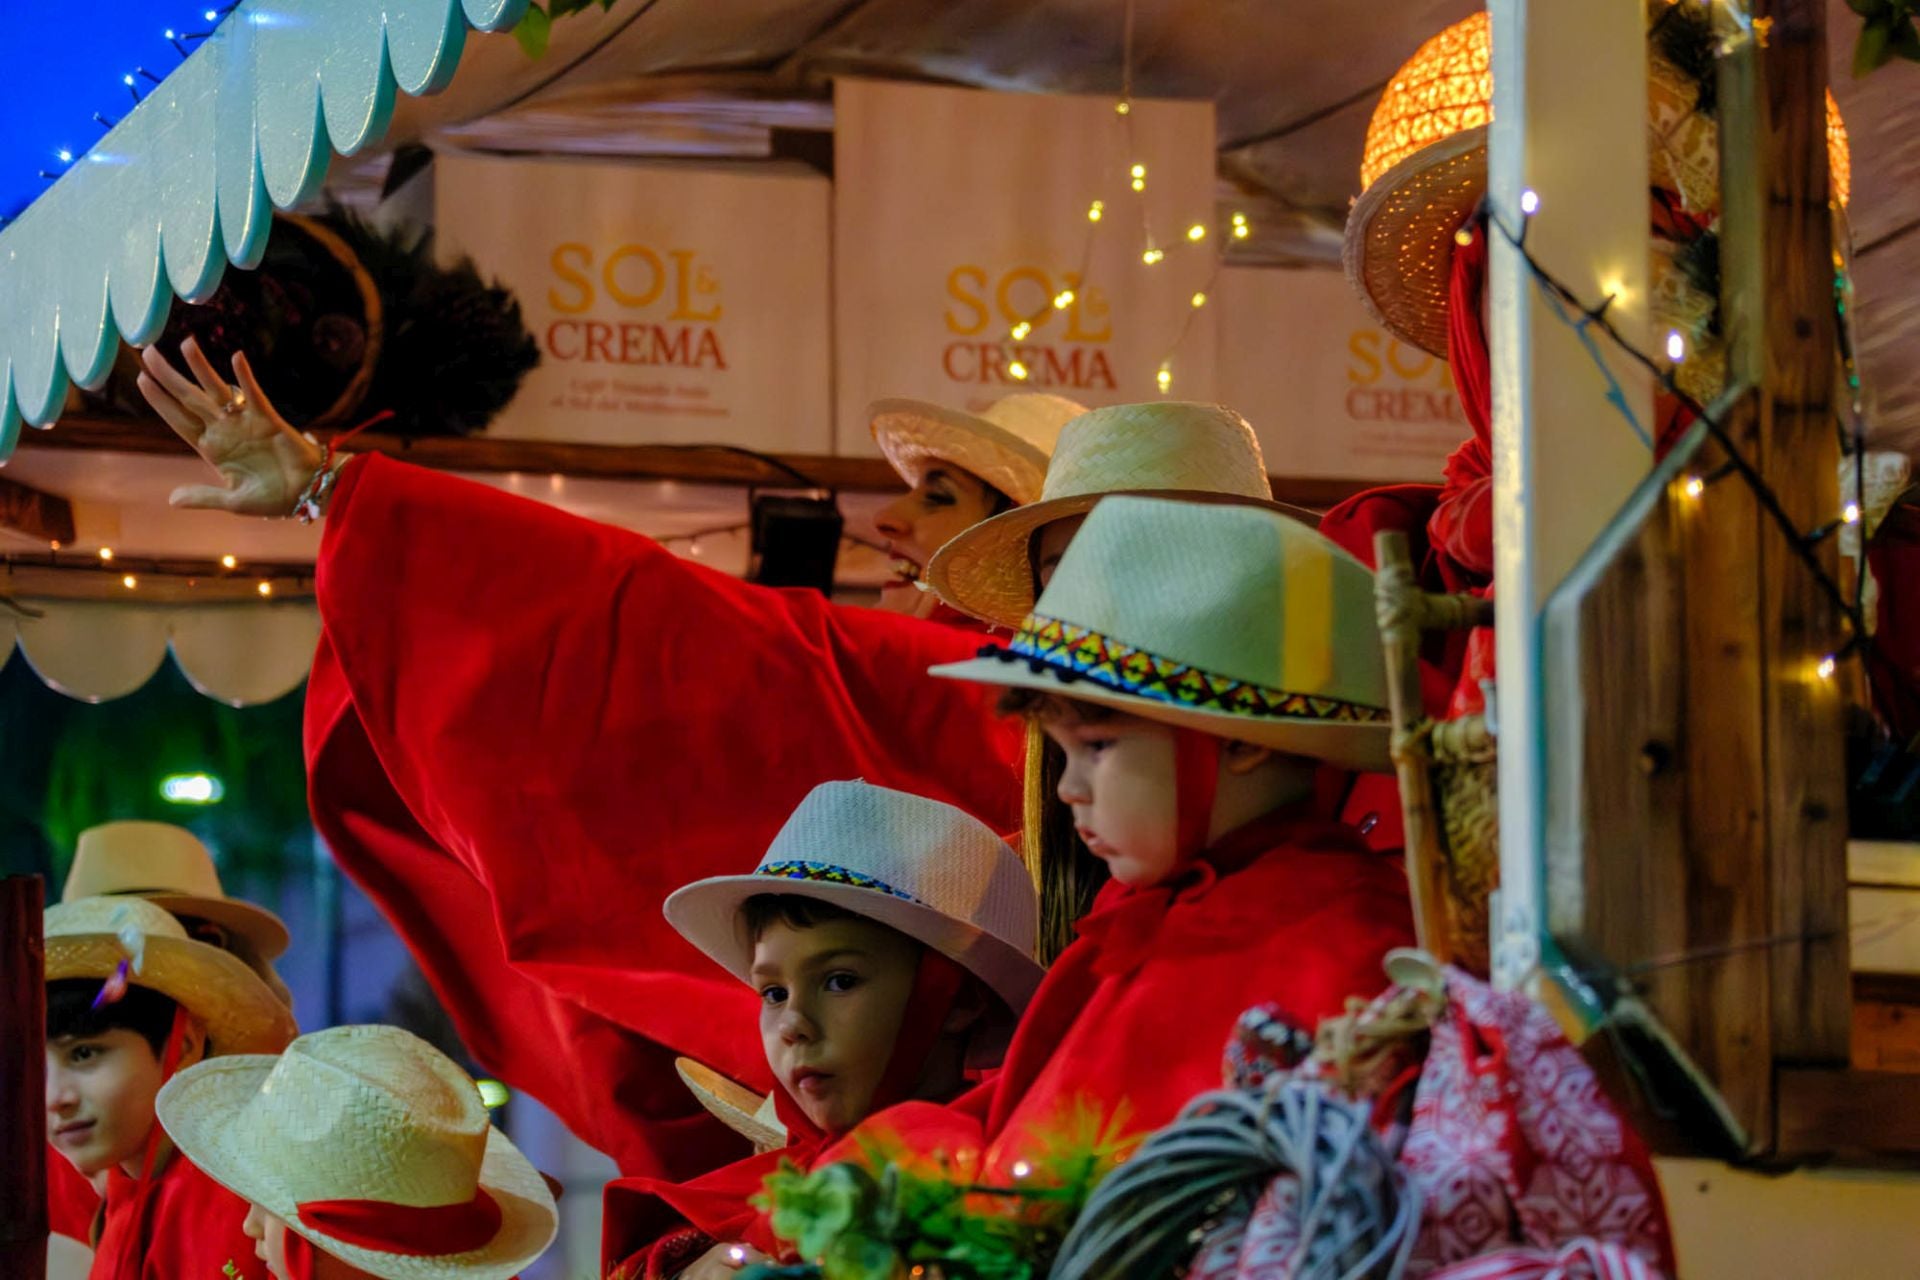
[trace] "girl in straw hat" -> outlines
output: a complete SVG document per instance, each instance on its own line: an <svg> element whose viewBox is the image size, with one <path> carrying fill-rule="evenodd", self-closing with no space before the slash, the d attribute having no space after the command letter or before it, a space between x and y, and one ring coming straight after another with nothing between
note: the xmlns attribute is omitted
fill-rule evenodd
<svg viewBox="0 0 1920 1280"><path fill-rule="evenodd" d="M1010 1158L1084 1096L1146 1131L1168 1122L1191 1096L1218 1084L1220 1052L1243 1009L1272 999L1308 1027L1379 985L1384 952L1413 941L1406 887L1399 867L1372 854L1355 830L1315 816L1314 779L1317 762L1367 769L1385 762L1389 729L1370 573L1307 526L1270 510L1115 496L1094 508L1012 641L934 675L1003 687L1003 708L1035 718L1067 759L1055 799L1113 875L1072 945L1053 965L1022 1022L986 1105L984 1137L998 1160Z"/></svg>
<svg viewBox="0 0 1920 1280"><path fill-rule="evenodd" d="M964 1070L996 1067L1017 1019L1043 975L1033 956L1036 911L1030 880L1016 853L983 824L948 805L857 781L818 786L797 808L752 873L699 880L673 893L664 915L682 936L760 995L759 1035L774 1082L779 1148L681 1186L643 1178L615 1182L606 1189L603 1263L626 1277L724 1275L775 1243L749 1200L783 1160L809 1167L839 1137L879 1108L913 1099L945 1101L961 1091Z"/></svg>
<svg viewBox="0 0 1920 1280"><path fill-rule="evenodd" d="M245 964L224 951L189 938L174 916L138 898L92 897L53 906L45 914L45 969L48 997L47 1050L49 1134L54 1147L83 1177L105 1177L104 1207L91 1274L94 1280L172 1280L180 1276L219 1275L235 1255L249 1252L240 1227L246 1208L169 1148L155 1119L155 1095L176 1070L219 1055L278 1050L294 1034L290 1012Z"/></svg>
<svg viewBox="0 0 1920 1280"><path fill-rule="evenodd" d="M404 1030L381 1026L337 1027L299 1037L279 1055L228 1056L184 1070L159 1093L159 1118L183 1154L244 1203L245 1233L273 1280L507 1280L544 1253L558 1230L556 1203L543 1177L491 1122L474 1081L445 1055Z"/></svg>

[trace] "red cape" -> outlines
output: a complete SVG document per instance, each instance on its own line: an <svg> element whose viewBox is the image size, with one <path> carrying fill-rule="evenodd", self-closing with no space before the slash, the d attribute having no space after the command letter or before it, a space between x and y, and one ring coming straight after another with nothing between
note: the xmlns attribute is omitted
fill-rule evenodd
<svg viewBox="0 0 1920 1280"><path fill-rule="evenodd" d="M680 559L651 540L460 480L369 455L347 466L333 497L316 578L324 632L307 698L307 745L315 819L339 861L406 939L477 1058L504 1080L550 1105L575 1132L635 1173L687 1175L716 1161L691 1135L710 1135L671 1069L675 1054L694 1056L751 1087L770 1088L752 996L666 926L659 907L669 891L697 878L751 868L796 803L820 781L855 777L951 802L1003 832L1018 827L1020 728L991 714L992 691L925 677L927 666L972 656L979 636L947 625L830 603L815 592L757 588Z"/></svg>
<svg viewBox="0 0 1920 1280"><path fill-rule="evenodd" d="M137 1183L115 1167L109 1174L104 1225L88 1280L181 1280L224 1277L229 1262L238 1280L267 1280L267 1271L242 1228L250 1207L175 1151L156 1178L142 1241L132 1241Z"/></svg>

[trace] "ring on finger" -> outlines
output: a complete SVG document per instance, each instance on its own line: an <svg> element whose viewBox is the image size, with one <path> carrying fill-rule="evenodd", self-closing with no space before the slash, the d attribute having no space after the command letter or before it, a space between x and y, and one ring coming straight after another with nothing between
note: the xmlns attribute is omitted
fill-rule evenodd
<svg viewBox="0 0 1920 1280"><path fill-rule="evenodd" d="M234 415L244 411L248 403L246 395L243 391L236 389L229 398L222 406L222 410L225 414Z"/></svg>

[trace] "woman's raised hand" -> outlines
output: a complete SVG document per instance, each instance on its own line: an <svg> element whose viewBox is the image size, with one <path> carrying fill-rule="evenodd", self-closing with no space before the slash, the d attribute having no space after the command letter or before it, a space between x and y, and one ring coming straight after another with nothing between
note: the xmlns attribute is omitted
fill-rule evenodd
<svg viewBox="0 0 1920 1280"><path fill-rule="evenodd" d="M143 351L138 387L152 408L219 473L225 484L183 485L171 494L170 501L175 507L227 510L235 513L277 517L287 517L323 462L323 451L281 418L262 391L244 354L236 354L231 365L238 386L231 386L219 375L193 338L182 344L182 353L194 376L191 380L180 373L152 346Z"/></svg>

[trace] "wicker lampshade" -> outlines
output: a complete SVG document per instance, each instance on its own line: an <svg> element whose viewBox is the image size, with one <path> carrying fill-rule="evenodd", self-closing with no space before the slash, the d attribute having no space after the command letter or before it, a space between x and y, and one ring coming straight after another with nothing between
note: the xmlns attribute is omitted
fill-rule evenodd
<svg viewBox="0 0 1920 1280"><path fill-rule="evenodd" d="M1481 11L1445 29L1425 42L1391 80L1370 121L1360 170L1363 190L1396 164L1415 153L1455 135L1488 124L1492 118L1491 27L1488 13ZM1825 96L1832 195L1843 208L1850 198L1850 156L1845 124L1830 91Z"/></svg>

